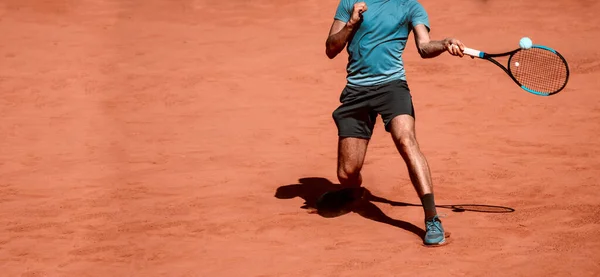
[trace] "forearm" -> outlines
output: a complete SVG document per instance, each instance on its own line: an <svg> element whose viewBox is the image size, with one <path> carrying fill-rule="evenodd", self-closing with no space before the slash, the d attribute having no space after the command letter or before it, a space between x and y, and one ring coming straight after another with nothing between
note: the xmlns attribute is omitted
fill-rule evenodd
<svg viewBox="0 0 600 277"><path fill-rule="evenodd" d="M343 50L351 36L353 32L355 27L347 23L339 32L328 37L326 44L326 53L329 58L332 59Z"/></svg>
<svg viewBox="0 0 600 277"><path fill-rule="evenodd" d="M433 58L438 56L444 52L447 51L446 44L448 43L446 38L445 40L430 41L426 43L419 45L419 54L420 54L422 58L426 59L427 58Z"/></svg>

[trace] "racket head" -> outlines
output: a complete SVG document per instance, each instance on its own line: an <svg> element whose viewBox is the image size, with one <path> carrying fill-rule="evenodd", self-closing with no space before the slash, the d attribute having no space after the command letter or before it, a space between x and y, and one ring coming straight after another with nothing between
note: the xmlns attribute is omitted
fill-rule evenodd
<svg viewBox="0 0 600 277"><path fill-rule="evenodd" d="M569 76L569 69L567 61L559 52L551 48L541 45L534 45L528 49L519 49L510 54L508 65L508 72L516 83L524 90L535 95L546 96L554 95L563 90L568 82Z"/></svg>

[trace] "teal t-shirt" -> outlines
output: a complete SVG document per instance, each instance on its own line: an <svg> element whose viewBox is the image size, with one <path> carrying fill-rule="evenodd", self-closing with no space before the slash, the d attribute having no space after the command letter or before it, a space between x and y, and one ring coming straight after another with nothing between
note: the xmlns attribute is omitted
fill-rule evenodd
<svg viewBox="0 0 600 277"><path fill-rule="evenodd" d="M369 86L376 85L399 79L406 80L402 55L409 35L414 25L423 24L429 29L429 18L423 6L416 0L363 0L369 9L363 13L363 21L346 48L349 55L347 69L347 77L348 85L355 86ZM334 18L347 23L351 17L353 5L362 0L341 0Z"/></svg>

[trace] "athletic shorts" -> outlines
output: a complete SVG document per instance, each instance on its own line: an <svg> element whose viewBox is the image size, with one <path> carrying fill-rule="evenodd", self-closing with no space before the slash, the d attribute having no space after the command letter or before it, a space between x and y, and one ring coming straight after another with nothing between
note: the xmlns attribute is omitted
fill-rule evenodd
<svg viewBox="0 0 600 277"><path fill-rule="evenodd" d="M338 130L338 137L350 137L370 139L372 135L377 117L381 115L386 131L390 131L390 123L393 118L399 115L408 114L415 118L415 113L411 95L406 81L402 80L398 80L379 85L360 87L346 86L342 92L340 98L341 105L334 111L332 115Z"/></svg>

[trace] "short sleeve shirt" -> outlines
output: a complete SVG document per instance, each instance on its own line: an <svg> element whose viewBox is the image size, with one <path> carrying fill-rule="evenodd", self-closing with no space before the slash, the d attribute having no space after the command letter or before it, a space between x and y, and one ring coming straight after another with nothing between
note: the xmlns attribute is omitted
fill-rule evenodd
<svg viewBox="0 0 600 277"><path fill-rule="evenodd" d="M349 55L347 69L347 77L348 85L355 86L372 86L400 79L405 81L406 78L402 56L408 38L413 26L423 23L429 30L430 26L428 15L423 6L416 0L363 0L369 9L363 14L363 21L348 44L347 49ZM336 13L334 18L347 23L351 16L354 4L360 0L340 0Z"/></svg>

